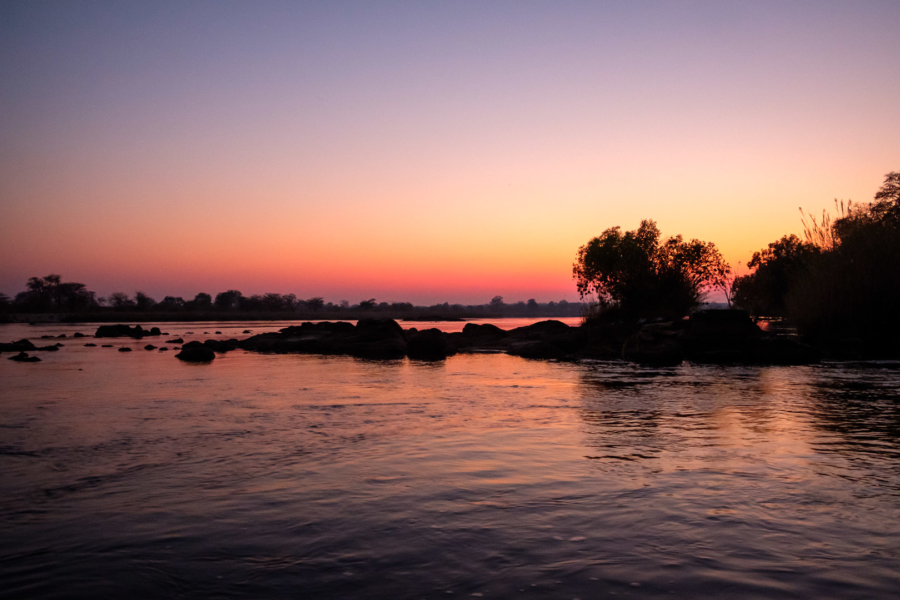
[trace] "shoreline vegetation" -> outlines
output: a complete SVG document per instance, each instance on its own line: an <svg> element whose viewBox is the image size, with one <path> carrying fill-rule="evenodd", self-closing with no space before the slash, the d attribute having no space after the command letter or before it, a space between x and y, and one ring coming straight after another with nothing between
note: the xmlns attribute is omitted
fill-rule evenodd
<svg viewBox="0 0 900 600"><path fill-rule="evenodd" d="M12 299L0 294L0 322L123 323L198 321L312 321L261 337L227 341L227 346L257 351L367 354L367 350L340 350L379 340L386 352L372 351L377 357L416 356L420 345L432 348L424 353L441 359L460 351L502 351L534 358L616 358L671 365L681 360L789 364L807 364L821 357L847 359L900 358L900 172L890 172L871 203L835 202L835 216L825 211L819 219L801 210L804 238L788 234L752 255L749 274L736 277L713 243L674 236L663 239L654 220L644 220L634 232L611 227L578 249L572 273L582 302L519 302L507 305L499 294L483 305L440 304L420 307L406 302L378 302L373 298L357 302L325 303L321 296L300 300L293 294L271 293L246 297L235 289L212 296L202 292L190 300L167 295L160 303L139 291L131 297L121 291L100 299L82 283L64 282L59 274L30 278L25 290ZM461 335L411 328L406 333L396 321L415 322L511 318L583 317L582 327L570 328L558 321L546 321L507 332L493 326L491 343L484 345L485 325L467 324ZM755 324L764 319L776 319L797 331L796 339L764 332ZM724 292L730 311L702 310L704 296L715 288ZM226 342L210 340L212 347Z"/></svg>

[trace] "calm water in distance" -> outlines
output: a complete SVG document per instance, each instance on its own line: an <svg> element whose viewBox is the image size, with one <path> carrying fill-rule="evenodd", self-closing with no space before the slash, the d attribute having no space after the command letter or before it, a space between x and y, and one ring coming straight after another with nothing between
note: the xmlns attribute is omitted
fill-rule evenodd
<svg viewBox="0 0 900 600"><path fill-rule="evenodd" d="M896 598L900 592L900 367L895 363L782 367L681 366L664 370L610 362L556 363L495 354L460 355L438 363L231 352L206 365L183 364L171 352L143 351L149 340L68 339L58 353L40 353L41 364L13 363L0 354L0 590L2 598L819 598ZM190 339L237 337L285 326L267 323L163 324L164 331ZM74 325L0 325L2 341L78 331L91 334L96 326ZM132 353L82 345L89 342L133 346ZM445 331L465 324L443 323Z"/></svg>

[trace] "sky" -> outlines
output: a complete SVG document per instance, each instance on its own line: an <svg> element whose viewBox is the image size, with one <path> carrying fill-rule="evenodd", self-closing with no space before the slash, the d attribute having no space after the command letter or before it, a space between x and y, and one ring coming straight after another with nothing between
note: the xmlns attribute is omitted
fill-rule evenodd
<svg viewBox="0 0 900 600"><path fill-rule="evenodd" d="M237 289L246 294L277 292L339 300L484 303L499 293L508 301L578 299L571 271L578 247L611 226L634 230L643 218L655 219L663 234L713 241L738 271L754 252L787 233L801 233L799 206L817 213L839 199L870 201L887 173L900 167L900 2L833 2L612 2L518 1L325 2L116 2L0 0L0 293L22 292L29 277L57 273L103 295L141 290L156 298Z"/></svg>

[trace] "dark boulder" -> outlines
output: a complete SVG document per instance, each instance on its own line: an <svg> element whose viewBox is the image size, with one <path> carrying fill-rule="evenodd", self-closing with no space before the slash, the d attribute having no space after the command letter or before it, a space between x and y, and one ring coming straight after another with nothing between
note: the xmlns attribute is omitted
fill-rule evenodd
<svg viewBox="0 0 900 600"><path fill-rule="evenodd" d="M360 319L353 333L339 341L335 346L339 353L365 358L382 359L403 358L407 353L407 345L405 333L400 325L392 319Z"/></svg>
<svg viewBox="0 0 900 600"><path fill-rule="evenodd" d="M26 352L21 352L15 356L9 357L8 361L9 360L20 362L39 362L42 360L38 357L34 356L29 356Z"/></svg>
<svg viewBox="0 0 900 600"><path fill-rule="evenodd" d="M35 345L27 339L23 339L18 341L10 343L0 343L0 352L22 352L35 350Z"/></svg>
<svg viewBox="0 0 900 600"><path fill-rule="evenodd" d="M144 346L144 350L151 351L157 348L157 347L151 344L147 344L149 345Z"/></svg>
<svg viewBox="0 0 900 600"><path fill-rule="evenodd" d="M67 338L67 335L65 334L61 334L55 337L59 338Z"/></svg>
<svg viewBox="0 0 900 600"><path fill-rule="evenodd" d="M509 335L508 332L492 324L481 324L467 323L464 327L462 333L465 337L481 339L482 340L486 338L495 339L505 338Z"/></svg>
<svg viewBox="0 0 900 600"><path fill-rule="evenodd" d="M75 332L73 335L74 338L80 338L87 337L86 335L79 332Z"/></svg>
<svg viewBox="0 0 900 600"><path fill-rule="evenodd" d="M247 329L249 330L243 330L242 334L248 334L252 333L251 330Z"/></svg>
<svg viewBox="0 0 900 600"><path fill-rule="evenodd" d="M151 334L139 325L132 327L122 324L114 325L101 325L95 333L95 338L114 337L129 337L138 339Z"/></svg>
<svg viewBox="0 0 900 600"><path fill-rule="evenodd" d="M165 343L170 344L180 344L184 343L182 338L173 338L175 339L166 340Z"/></svg>
<svg viewBox="0 0 900 600"><path fill-rule="evenodd" d="M83 345L86 347L96 347L97 345L93 343L87 343Z"/></svg>
<svg viewBox="0 0 900 600"><path fill-rule="evenodd" d="M164 352L169 350L169 348L165 347L160 347L158 351L160 352Z"/></svg>
<svg viewBox="0 0 900 600"><path fill-rule="evenodd" d="M149 333L148 333L144 335L154 336L158 336L163 335L161 331L158 327L154 327L150 329Z"/></svg>
<svg viewBox="0 0 900 600"><path fill-rule="evenodd" d="M115 347L111 344L105 344L101 346L104 348L110 348Z"/></svg>
<svg viewBox="0 0 900 600"><path fill-rule="evenodd" d="M513 329L508 332L510 336L519 338L536 339L541 339L549 335L559 334L568 332L571 328L567 325L557 320L546 320L525 326Z"/></svg>
<svg viewBox="0 0 900 600"><path fill-rule="evenodd" d="M409 359L422 360L442 360L455 353L454 349L448 340L447 334L435 328L419 331L408 336L407 351Z"/></svg>
<svg viewBox="0 0 900 600"><path fill-rule="evenodd" d="M175 355L177 359L187 362L209 362L215 359L215 352L210 348L199 342L193 341L183 346L181 352Z"/></svg>
<svg viewBox="0 0 900 600"><path fill-rule="evenodd" d="M128 347L121 347L117 350L120 352L132 352L132 349Z"/></svg>

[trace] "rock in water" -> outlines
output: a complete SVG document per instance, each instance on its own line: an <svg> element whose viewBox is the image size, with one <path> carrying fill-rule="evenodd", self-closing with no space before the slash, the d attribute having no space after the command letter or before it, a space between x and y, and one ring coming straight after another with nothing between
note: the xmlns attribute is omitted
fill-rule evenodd
<svg viewBox="0 0 900 600"><path fill-rule="evenodd" d="M19 362L39 362L42 360L35 356L30 356L24 352L20 352L19 354L11 357L10 356L8 360Z"/></svg>
<svg viewBox="0 0 900 600"><path fill-rule="evenodd" d="M122 324L117 324L115 325L103 325L99 327L95 333L95 338L112 337L125 337L140 338L146 335L150 335L150 333L146 331L139 325L132 327Z"/></svg>
<svg viewBox="0 0 900 600"><path fill-rule="evenodd" d="M432 328L421 331L417 331L409 335L407 345L407 351L410 359L427 360L442 360L455 353L445 333L436 328Z"/></svg>
<svg viewBox="0 0 900 600"><path fill-rule="evenodd" d="M22 352L35 350L35 346L27 339L23 339L16 342L8 343L0 343L0 352Z"/></svg>
<svg viewBox="0 0 900 600"><path fill-rule="evenodd" d="M215 352L210 348L199 342L194 341L188 343L183 346L181 351L174 356L182 361L191 362L209 362L215 359Z"/></svg>

